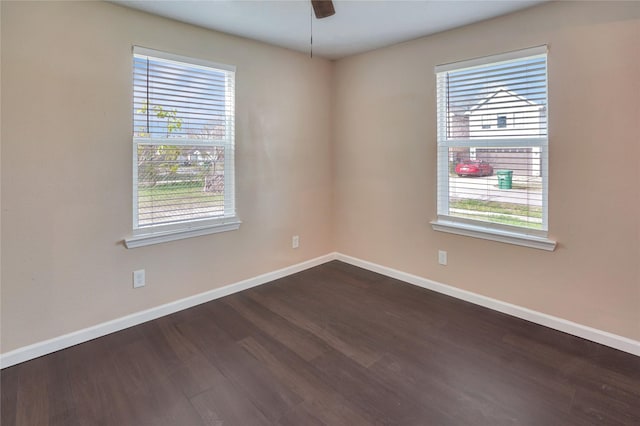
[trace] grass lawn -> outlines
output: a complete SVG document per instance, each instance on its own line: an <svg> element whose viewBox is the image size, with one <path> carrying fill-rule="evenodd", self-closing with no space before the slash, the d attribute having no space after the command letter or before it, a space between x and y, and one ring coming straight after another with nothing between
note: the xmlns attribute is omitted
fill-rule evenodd
<svg viewBox="0 0 640 426"><path fill-rule="evenodd" d="M450 207L453 208L485 212L532 217L542 219L542 207L532 206L523 204L499 202L470 199L460 199L462 200L450 201Z"/></svg>
<svg viewBox="0 0 640 426"><path fill-rule="evenodd" d="M488 201L469 199L463 199L450 202L449 207L452 209L464 210L466 212L457 212L456 216L464 217L484 221L541 230L542 208L538 206L531 206L522 204ZM533 223L523 219L527 217L534 219ZM478 215L473 213L478 211Z"/></svg>
<svg viewBox="0 0 640 426"><path fill-rule="evenodd" d="M200 181L189 181L187 182L181 182L162 184L157 184L153 186L139 186L138 193L140 198L148 198L161 199L174 198L177 196L182 196L189 193L192 196L205 198L215 196L215 194L203 192L204 182Z"/></svg>
<svg viewBox="0 0 640 426"><path fill-rule="evenodd" d="M223 194L203 191L204 183L196 181L159 184L153 186L140 186L138 190L138 220L141 225L168 221L194 219L210 216L219 211L221 216L224 210L223 203L224 199Z"/></svg>
<svg viewBox="0 0 640 426"><path fill-rule="evenodd" d="M456 213L455 216L467 218L482 221L494 223L498 223L508 225L515 226L532 229L542 229L542 223L531 222L525 221L511 216L497 215L482 215L464 214L460 214Z"/></svg>

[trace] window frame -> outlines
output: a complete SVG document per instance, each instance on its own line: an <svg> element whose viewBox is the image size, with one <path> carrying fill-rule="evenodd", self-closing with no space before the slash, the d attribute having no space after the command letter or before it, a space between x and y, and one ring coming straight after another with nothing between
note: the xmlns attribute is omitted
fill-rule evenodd
<svg viewBox="0 0 640 426"><path fill-rule="evenodd" d="M531 48L435 66L437 102L436 106L437 122L437 219L431 222L433 230L552 251L556 248L556 242L548 238L548 147L549 143L548 128L548 106L546 111L547 115L547 135L543 137L511 138L449 138L447 125L449 110L447 106L447 98L448 84L441 81L446 73L476 67L487 66L504 61L517 60L544 55L548 61L548 47L544 45ZM452 216L449 212L449 148L462 147L472 149L486 147L520 147L518 146L534 147L540 150L542 181L542 229L540 230ZM546 88L548 92L548 66L547 68ZM485 123L483 118L483 129Z"/></svg>
<svg viewBox="0 0 640 426"><path fill-rule="evenodd" d="M136 56L147 56L158 59L177 62L187 66L212 68L231 74L232 84L225 83L225 96L229 96L229 102L225 104L225 126L226 132L224 138L220 140L213 139L183 138L139 137L135 135L134 125L132 117L132 183L133 203L132 207L133 217L132 235L124 240L125 246L131 248L166 242L181 239L234 230L239 229L241 222L236 214L235 197L235 98L235 66L218 63L202 59L189 57L137 46L132 47L132 68ZM147 226L140 226L138 218L139 211L138 204L138 149L139 145L168 145L186 147L223 147L225 152L224 161L224 204L222 217L197 218L173 223ZM135 88L132 83L132 93Z"/></svg>

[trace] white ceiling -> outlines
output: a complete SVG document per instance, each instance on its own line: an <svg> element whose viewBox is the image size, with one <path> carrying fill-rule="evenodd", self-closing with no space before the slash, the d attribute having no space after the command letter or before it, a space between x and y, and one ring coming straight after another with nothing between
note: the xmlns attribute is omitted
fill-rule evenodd
<svg viewBox="0 0 640 426"><path fill-rule="evenodd" d="M115 3L218 31L253 39L303 52L309 53L311 25L313 25L313 55L336 59L495 17L542 3L547 0L449 0L443 1L421 0L334 0L335 15L321 20L311 19L311 4L309 0L278 1L274 0L253 1L247 0L208 0L128 1L114 0Z"/></svg>

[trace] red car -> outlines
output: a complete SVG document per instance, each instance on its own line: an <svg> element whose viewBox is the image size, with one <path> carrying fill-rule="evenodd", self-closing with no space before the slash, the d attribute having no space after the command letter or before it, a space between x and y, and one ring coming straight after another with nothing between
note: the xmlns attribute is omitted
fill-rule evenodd
<svg viewBox="0 0 640 426"><path fill-rule="evenodd" d="M466 160L456 164L455 171L458 176L489 176L493 174L493 168L488 162L484 161Z"/></svg>

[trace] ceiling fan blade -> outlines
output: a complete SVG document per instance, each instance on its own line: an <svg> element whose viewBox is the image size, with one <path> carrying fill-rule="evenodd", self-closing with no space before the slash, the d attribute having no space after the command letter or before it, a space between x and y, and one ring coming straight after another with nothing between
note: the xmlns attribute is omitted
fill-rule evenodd
<svg viewBox="0 0 640 426"><path fill-rule="evenodd" d="M311 0L312 5L317 19L325 18L331 16L335 14L335 10L333 4L331 0Z"/></svg>

